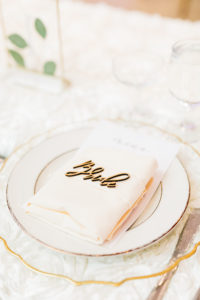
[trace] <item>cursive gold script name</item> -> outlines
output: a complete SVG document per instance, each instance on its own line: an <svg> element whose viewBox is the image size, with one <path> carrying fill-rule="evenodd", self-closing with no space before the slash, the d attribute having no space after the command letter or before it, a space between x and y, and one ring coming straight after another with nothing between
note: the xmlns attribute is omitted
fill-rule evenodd
<svg viewBox="0 0 200 300"><path fill-rule="evenodd" d="M77 175L81 175L85 176L82 178L85 180L91 179L91 181L99 181L101 186L106 186L109 188L115 188L117 182L124 181L130 178L130 175L127 173L120 173L106 178L101 175L101 174L104 170L105 169L101 167L93 168L95 165L96 164L91 161L93 160L89 160L79 165L73 167L73 169L83 168L81 169L83 170L75 171L70 171L65 173L65 176L70 177L79 176Z"/></svg>

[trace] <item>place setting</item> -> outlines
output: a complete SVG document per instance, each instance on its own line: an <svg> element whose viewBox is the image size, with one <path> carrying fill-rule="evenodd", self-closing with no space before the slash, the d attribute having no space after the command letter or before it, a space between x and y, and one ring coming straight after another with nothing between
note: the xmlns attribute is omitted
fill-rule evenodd
<svg viewBox="0 0 200 300"><path fill-rule="evenodd" d="M11 22L13 11L10 3L0 2L2 33L7 59L6 68L0 70L2 80L0 84L1 101L8 101L1 111L0 148L0 194L1 206L0 259L2 266L0 277L0 299L15 299L33 300L37 298L62 300L67 298L156 300L176 298L198 300L200 296L198 277L200 273L199 258L200 203L199 172L200 165L199 122L199 100L200 90L198 82L200 57L200 40L193 35L178 39L179 32L177 20L161 18L149 19L150 15L141 12L127 11L104 4L89 4L73 1L67 3L57 0L51 3L49 13L44 17L45 3L41 12L22 3L24 8L21 21L18 16ZM159 39L155 29L160 23L159 41L166 32L167 51L162 43L156 48L148 37L143 38L145 24L153 26L148 29L154 39ZM138 23L143 25L136 31L139 45L127 38ZM7 132L7 144L12 145L13 128L18 135L15 149L5 150ZM89 60L93 65L88 64L88 57L99 57L101 45L104 56L102 62ZM116 43L115 35L109 42L108 38L113 31L126 43ZM116 16L121 16L124 21L121 30L116 25ZM69 15L80 16L79 26L75 26ZM66 32L65 25L70 21L73 27ZM85 55L77 50L82 47L89 51ZM74 57L78 52L77 65L73 69ZM169 24L174 24L176 31L173 35ZM52 36L56 36L55 42L50 48ZM105 91L105 99L98 103ZM69 10L66 21L64 11ZM80 116L87 110L87 117ZM21 118L17 128L17 118ZM92 12L94 18L88 19Z"/></svg>
<svg viewBox="0 0 200 300"><path fill-rule="evenodd" d="M94 258L113 257L131 254L143 250L165 238L169 233L175 229L187 210L191 193L191 180L181 152L185 152L188 146L175 136L171 135L156 127L138 122L115 122L105 121L98 123L91 122L76 126L77 128L67 130L63 128L52 130L51 134L39 136L39 143L34 141L22 146L20 155L16 153L16 161L15 166L9 174L6 191L7 205L12 216L19 227L32 238L44 246L56 251L69 255ZM190 230L197 230L197 224L192 224ZM98 280L83 280L83 284L89 281L96 283ZM119 159L120 168L116 166L116 159ZM194 150L189 148L195 158L196 154ZM116 212L111 223L112 211ZM44 274L48 275L48 271L40 270ZM100 197L99 204L93 204ZM186 249L179 253L184 256ZM30 265L31 269L35 271L35 266ZM135 178L135 182L130 180L131 177ZM132 168L131 161L135 161ZM26 175L26 184L23 183ZM127 183L128 187L122 187ZM91 203L85 205L85 201ZM105 218L108 213L109 219ZM27 165L29 170L27 176Z"/></svg>
<svg viewBox="0 0 200 300"><path fill-rule="evenodd" d="M55 249L71 254L94 256L99 256L121 254L133 251L152 243L162 237L175 226L187 208L190 188L186 172L179 160L175 159L168 171L169 175L161 182L160 175L148 197L142 201L143 195L149 191L144 188L149 184L156 171L156 161L146 161L147 167L146 173L150 175L146 178L146 174L139 175L141 182L134 183L119 194L119 199L125 198L122 202L128 200L123 209L116 211L113 222L106 228L101 228L100 222L107 214L111 216L117 205L121 208L120 200L115 200L118 196L117 190L130 181L130 177L134 177L134 170L132 176L123 169L123 164L128 165L134 160L134 147L144 147L153 143L154 149L145 149L154 152L160 141L149 140L140 142L140 133L134 137L134 132L115 124L107 123L98 125L97 129L87 128L64 133L48 139L32 150L17 164L10 177L7 187L7 203L10 211L17 222L23 229L37 240ZM119 148L121 144L137 143L133 148L133 157L122 150L116 153L116 157L107 171L105 166L115 153L115 147ZM169 152L162 159L166 162L160 171L162 175L166 170L176 154L177 150L164 143L158 155L164 151L165 147L169 147ZM125 226L127 229L131 226L121 238L106 248L106 235L110 237L108 241L112 242L116 231L120 230L130 213L134 213L131 219ZM33 198L40 194L40 188L47 187L44 197L49 199L50 193L54 195L51 203L45 205L44 200L39 198L38 202ZM104 178L104 171L111 175L115 174L109 183L105 182L104 188L99 188L99 180L95 180L96 177ZM142 161L147 157L138 155L135 160L140 159L136 173L141 168L145 170ZM123 195L133 194L128 189L137 191L140 185L144 186L136 193L135 200ZM72 185L78 192L82 185L85 190L73 198L74 192L70 190ZM122 160L121 171L114 168L115 159ZM87 211L83 213L83 223L79 224L82 212L77 212L78 206ZM94 221L90 226L86 224L89 214L93 215ZM30 169L25 188L23 179L27 171L26 166ZM69 206L75 202L72 214L67 217ZM90 233L90 227L97 226L98 234ZM91 146L80 145L88 135L88 142ZM63 169L60 176L54 177L59 167ZM65 200L61 199L62 195L70 200L65 209ZM125 154L130 156L126 163L121 159ZM95 199L99 199L94 206L94 211L89 211ZM96 219L101 209L103 210L99 221L95 224ZM108 146L104 143L113 139L113 146ZM83 151L83 158L72 159ZM110 208L106 207L110 197L113 203ZM181 178L179 187L175 181L176 176ZM70 170L76 169L81 176L77 176ZM165 223L162 228L155 229L157 224ZM150 206L149 200L154 192L155 196ZM132 227L133 220L137 218L136 228ZM54 198L60 198L61 203L56 204ZM67 168L67 160L72 160L72 164ZM175 198L177 203L176 211L173 209ZM88 174L87 169L91 170L95 175ZM54 191L48 189L58 184ZM127 139L122 140L123 134L127 134ZM171 217L169 221L168 217L169 213L165 213L169 209ZM54 178L47 186L50 176ZM149 202L148 211L143 210ZM59 188L59 177L63 184ZM95 163L94 157L99 160L99 164ZM102 200L102 208L97 205ZM146 215L139 217L143 211ZM152 232L149 231L149 226L152 226ZM98 136L98 141L95 140L94 136ZM85 233L80 231L83 226ZM16 188L16 178L18 178L18 183ZM97 192L93 195L93 188ZM98 142L103 144L97 147ZM56 233L51 234L54 228ZM117 139L121 141L118 146ZM170 190L174 192L173 198ZM24 200L21 196L23 190ZM121 224L117 225L123 217ZM56 195L61 189L61 194ZM109 223L109 219L103 221ZM86 178L92 176L90 180ZM95 181L92 185L90 181ZM167 219L163 223L163 218ZM115 226L120 227L115 230ZM86 149L81 151L82 147ZM84 177L84 168L86 173ZM78 239L69 239L73 237ZM134 138L130 138L132 134Z"/></svg>

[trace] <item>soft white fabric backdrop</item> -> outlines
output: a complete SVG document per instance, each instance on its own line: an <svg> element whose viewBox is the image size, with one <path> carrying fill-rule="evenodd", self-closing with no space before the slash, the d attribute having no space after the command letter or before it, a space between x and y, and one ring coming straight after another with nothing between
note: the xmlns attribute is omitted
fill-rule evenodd
<svg viewBox="0 0 200 300"><path fill-rule="evenodd" d="M72 86L61 95L54 95L37 90L11 85L4 76L5 55L2 36L0 40L0 63L1 69L0 92L0 154L8 155L16 146L32 136L62 123L69 124L90 119L98 120L103 118L114 119L133 119L138 117L176 131L175 122L168 122L169 118L176 116L176 111L181 111L177 102L169 96L163 70L163 78L150 89L146 90L141 99L139 92L120 84L112 77L112 58L121 54L130 54L137 50L147 50L163 57L164 63L168 61L172 44L177 40L183 38L199 38L200 22L193 23L185 21L168 19L156 15L151 16L137 12L128 12L102 5L93 6L71 1L61 0L61 12L63 32L65 64L65 74L72 81ZM147 250L125 257L98 259L75 258L53 252L39 245L24 234L16 225L9 214L5 202L5 187L7 178L15 162L11 160L5 173L1 175L0 234L7 238L10 246L25 257L29 262L51 271L64 273L79 279L100 279L115 280L136 274L145 274L160 270L168 261L183 223L167 238ZM129 282L118 288L102 286L90 286L76 287L62 280L48 278L35 274L28 270L19 262L5 251L4 246L0 243L0 299L6 300L65 299L111 299L141 300L145 299L151 289L157 283L157 279ZM171 284L165 300L173 299L190 300L200 283L200 251L188 261L182 263ZM32 1L33 8L40 10L41 1ZM12 2L15 15L19 10L17 3L24 1ZM193 203L199 205L198 199L194 197ZM196 168L195 176L199 176L199 172ZM145 106L139 106L138 103L145 103ZM191 162L195 168L196 160ZM23 9L19 12L23 17ZM52 42L49 47L54 47ZM13 14L13 23L15 19Z"/></svg>

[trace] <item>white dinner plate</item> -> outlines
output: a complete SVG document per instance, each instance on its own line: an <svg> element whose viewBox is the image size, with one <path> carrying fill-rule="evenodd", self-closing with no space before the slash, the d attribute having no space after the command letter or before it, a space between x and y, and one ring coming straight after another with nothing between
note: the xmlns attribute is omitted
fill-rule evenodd
<svg viewBox="0 0 200 300"><path fill-rule="evenodd" d="M190 187L187 175L183 166L177 158L173 161L157 191L148 206L134 225L125 232L121 238L107 247L104 245L96 245L80 239L72 237L50 225L26 214L22 206L30 197L40 189L57 168L61 166L63 162L71 158L91 131L91 127L76 129L59 134L47 139L29 151L16 165L9 178L7 188L7 202L9 210L17 223L25 232L38 241L50 248L70 254L92 256L97 256L114 255L128 253L145 247L165 236L168 232L172 230L182 217L188 204Z"/></svg>

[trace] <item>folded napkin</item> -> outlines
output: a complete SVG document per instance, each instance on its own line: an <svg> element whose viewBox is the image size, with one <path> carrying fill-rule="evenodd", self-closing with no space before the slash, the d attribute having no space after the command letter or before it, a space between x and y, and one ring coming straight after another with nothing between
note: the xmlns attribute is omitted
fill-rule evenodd
<svg viewBox="0 0 200 300"><path fill-rule="evenodd" d="M146 155L139 155L128 149L103 148L95 147L88 147L79 152L74 158L67 162L52 175L46 185L39 190L37 194L30 199L25 205L26 212L70 234L93 242L97 244L101 244L113 238L133 210L141 200L152 183L157 167L157 163L155 159Z"/></svg>

